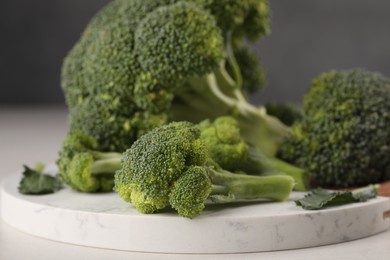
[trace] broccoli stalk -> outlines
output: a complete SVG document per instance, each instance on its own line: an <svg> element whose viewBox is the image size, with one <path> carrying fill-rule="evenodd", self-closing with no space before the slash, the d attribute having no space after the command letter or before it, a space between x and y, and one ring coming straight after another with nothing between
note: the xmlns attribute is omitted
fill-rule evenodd
<svg viewBox="0 0 390 260"><path fill-rule="evenodd" d="M99 152L93 151L95 152L91 152L95 160L93 162L90 166L91 174L95 175L102 174L114 174L116 170L118 170L120 167L122 157L122 153L109 152L105 153L103 152Z"/></svg>
<svg viewBox="0 0 390 260"><path fill-rule="evenodd" d="M273 156L269 156L264 154L260 149L249 147L247 161L243 164L242 170L247 172L251 174L259 174L263 176L272 175L286 175L290 176L294 179L295 183L294 190L301 191L305 191L309 190L311 185L310 176L309 172L303 168L297 167Z"/></svg>
<svg viewBox="0 0 390 260"><path fill-rule="evenodd" d="M176 120L185 120L193 122L199 122L207 118L214 119L223 115L229 115L234 117L239 123L242 135L245 141L259 148L265 153L272 156L276 153L284 138L289 133L289 128L278 119L267 114L265 107L257 107L249 103L241 90L242 80L240 69L237 63L229 43L226 46L228 59L227 60L232 69L235 79L233 79L227 71L225 65L225 61L221 62L218 68L213 70L212 72L201 77L191 77L186 83L186 87L179 89L176 94L171 107L172 114L172 118Z"/></svg>
<svg viewBox="0 0 390 260"><path fill-rule="evenodd" d="M210 198L213 202L222 203L227 203L239 200L247 200L266 199L274 201L284 201L289 197L292 188L294 184L294 180L290 177L281 175L263 176L256 176L240 174L234 174L226 170L209 167L208 171L212 184L212 190L210 194Z"/></svg>
<svg viewBox="0 0 390 260"><path fill-rule="evenodd" d="M280 122L277 118L267 115L266 111L264 107L255 107L249 103L238 88L230 85L232 80L225 70L221 70L216 74L209 74L201 78L193 78L188 82L189 88L185 88L176 94L171 110L173 115L172 117L177 120L186 120L194 122L199 122L206 118L214 119L222 115L231 115L238 121L241 132L245 140L249 143L262 149L266 154L273 155L275 154L284 137L288 134L289 128Z"/></svg>
<svg viewBox="0 0 390 260"><path fill-rule="evenodd" d="M210 165L202 167L198 166L192 166L174 183L169 196L169 203L182 217L193 218L198 215L204 210L206 201L208 200L213 203L230 203L246 201L262 201L266 200L277 201L282 201L288 198L294 184L293 178L286 176L252 176L232 173L221 168L215 165L215 162Z"/></svg>

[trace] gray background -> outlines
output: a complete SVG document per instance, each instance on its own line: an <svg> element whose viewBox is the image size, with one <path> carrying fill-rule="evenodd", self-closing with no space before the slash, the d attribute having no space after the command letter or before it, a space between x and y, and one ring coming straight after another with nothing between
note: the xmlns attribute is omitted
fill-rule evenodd
<svg viewBox="0 0 390 260"><path fill-rule="evenodd" d="M268 84L262 93L252 97L254 102L269 101L281 101L300 102L312 78L322 72L331 69L344 69L360 67L381 72L390 77L390 0L271 0L272 14L272 34L253 46L266 67ZM86 24L94 13L110 0L0 0L0 105L42 105L65 104L59 83L59 76L62 59L78 38Z"/></svg>

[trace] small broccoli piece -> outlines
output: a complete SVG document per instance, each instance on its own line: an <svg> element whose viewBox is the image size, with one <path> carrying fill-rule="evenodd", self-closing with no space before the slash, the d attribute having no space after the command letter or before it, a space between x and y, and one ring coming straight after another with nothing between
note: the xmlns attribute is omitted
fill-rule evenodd
<svg viewBox="0 0 390 260"><path fill-rule="evenodd" d="M212 188L213 186L207 171L206 168L199 166L192 166L174 183L169 197L169 202L172 207L183 217L192 218L200 214L204 210L205 206L205 202L211 193L213 189Z"/></svg>
<svg viewBox="0 0 390 260"><path fill-rule="evenodd" d="M289 195L295 182L290 176L269 176L263 177L235 174L222 169L210 158L204 141L200 138L201 134L198 126L188 122L171 122L173 123L156 128L139 138L123 155L122 166L115 176L115 189L124 200L131 203L137 210L143 213L154 213L170 205L177 210L179 214L185 217L192 218L198 215L202 212L206 198L210 197L217 202L231 202L243 199L253 200L266 199L278 201L286 199Z"/></svg>
<svg viewBox="0 0 390 260"><path fill-rule="evenodd" d="M204 142L211 158L224 169L229 171L238 172L242 171L251 175L287 175L293 177L296 184L295 183L294 190L307 191L310 187L310 175L306 170L292 165L273 156L265 155L261 150L246 143L241 136L237 120L228 116L218 118L213 121L207 120L202 121L198 126L201 131L201 138Z"/></svg>
<svg viewBox="0 0 390 260"><path fill-rule="evenodd" d="M355 69L344 71L330 71L322 74L314 79L310 88L304 98L304 118L294 125L291 132L282 146L280 153L281 158L306 169L310 171L315 182L322 187L349 187L366 185L383 181L389 176L390 130L390 80L379 73L371 72L360 69Z"/></svg>
<svg viewBox="0 0 390 260"><path fill-rule="evenodd" d="M120 153L108 152L103 152L97 151L97 143L95 139L79 131L75 131L68 134L63 144L57 164L59 169L61 179L73 189L84 192L96 192L101 191L105 192L113 190L113 180L115 171L120 168L120 164L122 156Z"/></svg>
<svg viewBox="0 0 390 260"><path fill-rule="evenodd" d="M268 114L276 117L282 121L282 122L288 126L290 126L302 119L303 115L303 111L301 106L296 104L290 103L267 103L265 106Z"/></svg>

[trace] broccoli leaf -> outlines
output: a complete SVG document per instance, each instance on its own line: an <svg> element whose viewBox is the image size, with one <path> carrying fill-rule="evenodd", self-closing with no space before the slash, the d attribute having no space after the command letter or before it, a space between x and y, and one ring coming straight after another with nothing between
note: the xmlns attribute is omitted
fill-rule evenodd
<svg viewBox="0 0 390 260"><path fill-rule="evenodd" d="M300 206L304 209L311 210L316 210L328 207L353 203L359 202L363 202L376 197L377 193L378 185L371 185L369 186L351 191L336 191L332 192L325 189L319 188L314 189L307 194L301 199L295 201L296 205Z"/></svg>
<svg viewBox="0 0 390 260"><path fill-rule="evenodd" d="M23 177L19 184L18 189L20 193L25 194L30 194L37 195L48 194L53 193L57 191L62 188L61 182L59 178L48 174L42 173L44 167L35 167L35 169L29 168L28 166L24 165Z"/></svg>

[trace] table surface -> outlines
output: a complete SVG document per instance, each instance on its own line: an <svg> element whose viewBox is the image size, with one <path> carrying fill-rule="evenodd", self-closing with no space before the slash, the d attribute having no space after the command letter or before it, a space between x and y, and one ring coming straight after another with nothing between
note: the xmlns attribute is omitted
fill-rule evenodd
<svg viewBox="0 0 390 260"><path fill-rule="evenodd" d="M345 243L313 248L272 252L240 254L197 255L191 254L158 254L109 250L79 246L47 240L29 235L12 228L0 219L0 260L27 259L112 259L228 259L294 259L352 259L356 260L363 259L390 259L390 230L374 236ZM37 162L49 163L56 160L58 151L67 130L67 112L65 108L57 107L29 107L25 108L11 107L0 107L0 181L8 174L14 173L21 170L23 164L31 165Z"/></svg>

